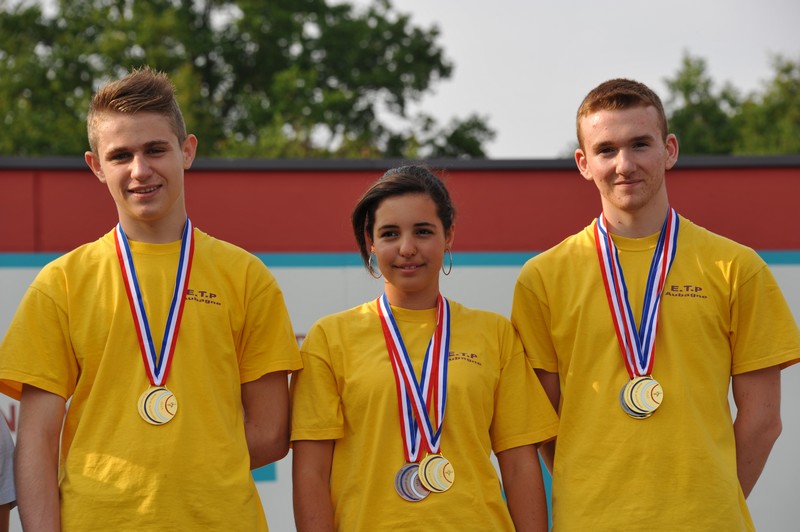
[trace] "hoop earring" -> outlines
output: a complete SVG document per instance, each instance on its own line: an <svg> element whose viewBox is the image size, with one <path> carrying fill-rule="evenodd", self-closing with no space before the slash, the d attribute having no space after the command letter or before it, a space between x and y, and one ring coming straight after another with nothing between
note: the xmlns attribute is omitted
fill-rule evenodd
<svg viewBox="0 0 800 532"><path fill-rule="evenodd" d="M378 270L379 272L377 276L375 274L375 269L376 269L373 265L373 258L375 258L375 262L377 263L377 259L374 253L373 253L369 255L368 264L368 271L371 276L375 279L379 279L381 278L383 274Z"/></svg>
<svg viewBox="0 0 800 532"><path fill-rule="evenodd" d="M444 265L444 261L442 265L442 270L444 274L444 275L448 275L451 273L453 266L453 261L452 254L449 248L445 250L445 254L449 257L449 267L445 272Z"/></svg>

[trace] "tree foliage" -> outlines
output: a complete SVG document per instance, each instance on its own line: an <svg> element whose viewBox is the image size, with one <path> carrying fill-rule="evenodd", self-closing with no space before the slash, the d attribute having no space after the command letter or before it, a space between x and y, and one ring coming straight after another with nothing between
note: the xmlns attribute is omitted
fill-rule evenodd
<svg viewBox="0 0 800 532"><path fill-rule="evenodd" d="M763 83L763 92L756 91L744 97L728 82L719 90L715 90L714 83L708 74L705 60L685 54L680 69L673 78L665 79L670 94L666 100L671 130L677 135L682 154L727 154L740 155L800 153L800 60L796 62L776 55L772 60L774 78Z"/></svg>
<svg viewBox="0 0 800 532"><path fill-rule="evenodd" d="M773 59L774 78L763 84L763 92L751 95L743 103L737 119L739 134L733 153L742 154L800 154L800 61L794 62L778 56Z"/></svg>
<svg viewBox="0 0 800 532"><path fill-rule="evenodd" d="M123 76L129 69L146 64L171 75L189 128L200 137L199 153L204 156L247 157L424 157L429 156L484 157L484 144L495 135L482 118L474 115L441 127L429 116L412 116L409 109L437 82L450 77L453 67L438 44L439 29L416 27L408 16L395 10L388 0L376 0L361 11L348 4L334 4L324 0L147 0L57 0L52 13L43 11L39 3L0 1L0 117L6 130L15 132L0 139L0 153L18 155L77 154L86 150L84 118L91 95L103 81Z"/></svg>
<svg viewBox="0 0 800 532"><path fill-rule="evenodd" d="M672 131L676 133L683 153L720 154L730 153L736 138L736 133L733 122L733 112L739 105L738 96L735 89L729 85L724 86L720 92L714 92L713 82L706 72L706 62L700 58L695 58L685 55L682 61L682 66L675 78L666 80L670 95L666 103L668 108L673 109L669 120Z"/></svg>

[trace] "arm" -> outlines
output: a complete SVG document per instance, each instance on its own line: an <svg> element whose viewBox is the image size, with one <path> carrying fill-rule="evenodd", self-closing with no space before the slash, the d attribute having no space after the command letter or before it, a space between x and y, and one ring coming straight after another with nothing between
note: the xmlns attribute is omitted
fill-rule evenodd
<svg viewBox="0 0 800 532"><path fill-rule="evenodd" d="M772 367L733 376L732 381L733 396L738 410L734 424L738 476L744 495L748 496L759 478L770 452L782 429L780 413L780 367Z"/></svg>
<svg viewBox="0 0 800 532"><path fill-rule="evenodd" d="M60 435L65 411L65 401L62 397L29 385L24 385L21 398L15 462L15 480L20 519L24 529L42 531L60 531L60 516L58 478L58 455Z"/></svg>
<svg viewBox="0 0 800 532"><path fill-rule="evenodd" d="M256 380L242 384L241 393L244 415L245 433L251 461L251 470L284 458L288 452L289 444L289 399L286 371L277 371L263 376Z"/></svg>
<svg viewBox="0 0 800 532"><path fill-rule="evenodd" d="M548 527L548 518L546 500L541 470L535 446L527 445L506 450L497 454L505 493L510 513L517 531L538 531L545 532Z"/></svg>
<svg viewBox="0 0 800 532"><path fill-rule="evenodd" d="M9 503L4 505L0 505L0 532L9 532L11 503Z"/></svg>
<svg viewBox="0 0 800 532"><path fill-rule="evenodd" d="M333 440L312 441L308 440L293 441L293 497L295 522L298 532L312 531L317 532L332 532L334 528L334 517L331 499L330 484L331 467L334 444Z"/></svg>
<svg viewBox="0 0 800 532"><path fill-rule="evenodd" d="M534 369L555 411L559 413L559 406L561 394L560 389L559 374L549 372L539 369ZM539 445L539 452L548 470L552 473L554 459L556 440L552 440Z"/></svg>

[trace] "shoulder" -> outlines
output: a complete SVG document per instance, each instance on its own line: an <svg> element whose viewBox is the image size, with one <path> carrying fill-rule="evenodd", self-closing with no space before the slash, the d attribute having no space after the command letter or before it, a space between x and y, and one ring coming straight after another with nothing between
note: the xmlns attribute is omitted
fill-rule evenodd
<svg viewBox="0 0 800 532"><path fill-rule="evenodd" d="M381 334L381 328L377 325L379 321L375 301L364 303L358 306L323 316L313 323L306 334L301 351L307 352L320 350L322 346L327 346L351 343L354 339L363 340Z"/></svg>
<svg viewBox="0 0 800 532"><path fill-rule="evenodd" d="M502 330L508 328L509 330L513 329L510 320L497 312L469 307L463 305L455 301L448 299L450 305L451 319L453 326L460 327L466 327L472 329L477 329L478 327Z"/></svg>
<svg viewBox="0 0 800 532"><path fill-rule="evenodd" d="M265 263L256 255L232 243L217 238L195 228L195 257L202 256L204 264L212 267L223 268L227 270L233 270L247 276L251 275L262 276L273 282L274 278Z"/></svg>
<svg viewBox="0 0 800 532"><path fill-rule="evenodd" d="M370 322L377 318L377 308L375 300L363 303L355 307L330 314L318 319L312 326L311 330L318 329L324 330L329 329L339 329L345 327L353 327L365 322Z"/></svg>
<svg viewBox="0 0 800 532"><path fill-rule="evenodd" d="M582 263L587 260L596 260L596 251L594 241L594 221L582 230L567 237L557 244L526 261L521 270L519 280L523 282L530 277L544 276L544 277L566 271L572 271L575 263Z"/></svg>
<svg viewBox="0 0 800 532"><path fill-rule="evenodd" d="M79 275L93 277L98 275L97 265L104 262L111 262L116 265L118 260L112 230L96 240L82 245L52 260L43 267L37 276L37 280L49 279Z"/></svg>
<svg viewBox="0 0 800 532"><path fill-rule="evenodd" d="M219 239L208 234L199 229L195 228L195 240L196 250L199 249L204 253L217 254L222 258L216 258L218 255L211 255L220 262L223 258L227 259L231 258L242 261L262 263L254 254L232 243Z"/></svg>
<svg viewBox="0 0 800 532"><path fill-rule="evenodd" d="M713 232L681 216L680 221L680 229L678 245L678 254L689 252L724 261L752 262L759 266L765 264L755 250L750 247L726 237ZM682 249L682 245L687 247Z"/></svg>

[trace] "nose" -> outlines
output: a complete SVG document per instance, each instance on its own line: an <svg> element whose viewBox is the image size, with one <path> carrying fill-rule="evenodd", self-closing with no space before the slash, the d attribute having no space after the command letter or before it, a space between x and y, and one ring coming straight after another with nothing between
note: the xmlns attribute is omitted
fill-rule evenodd
<svg viewBox="0 0 800 532"><path fill-rule="evenodd" d="M136 154L132 159L130 168L131 178L137 180L145 180L152 174L152 170L145 157Z"/></svg>
<svg viewBox="0 0 800 532"><path fill-rule="evenodd" d="M401 239L399 252L401 256L406 257L410 257L416 254L417 249L413 238L408 236Z"/></svg>
<svg viewBox="0 0 800 532"><path fill-rule="evenodd" d="M633 155L629 151L625 150L620 150L617 155L616 160L616 174L625 176L632 174L636 167L636 165L633 159Z"/></svg>

